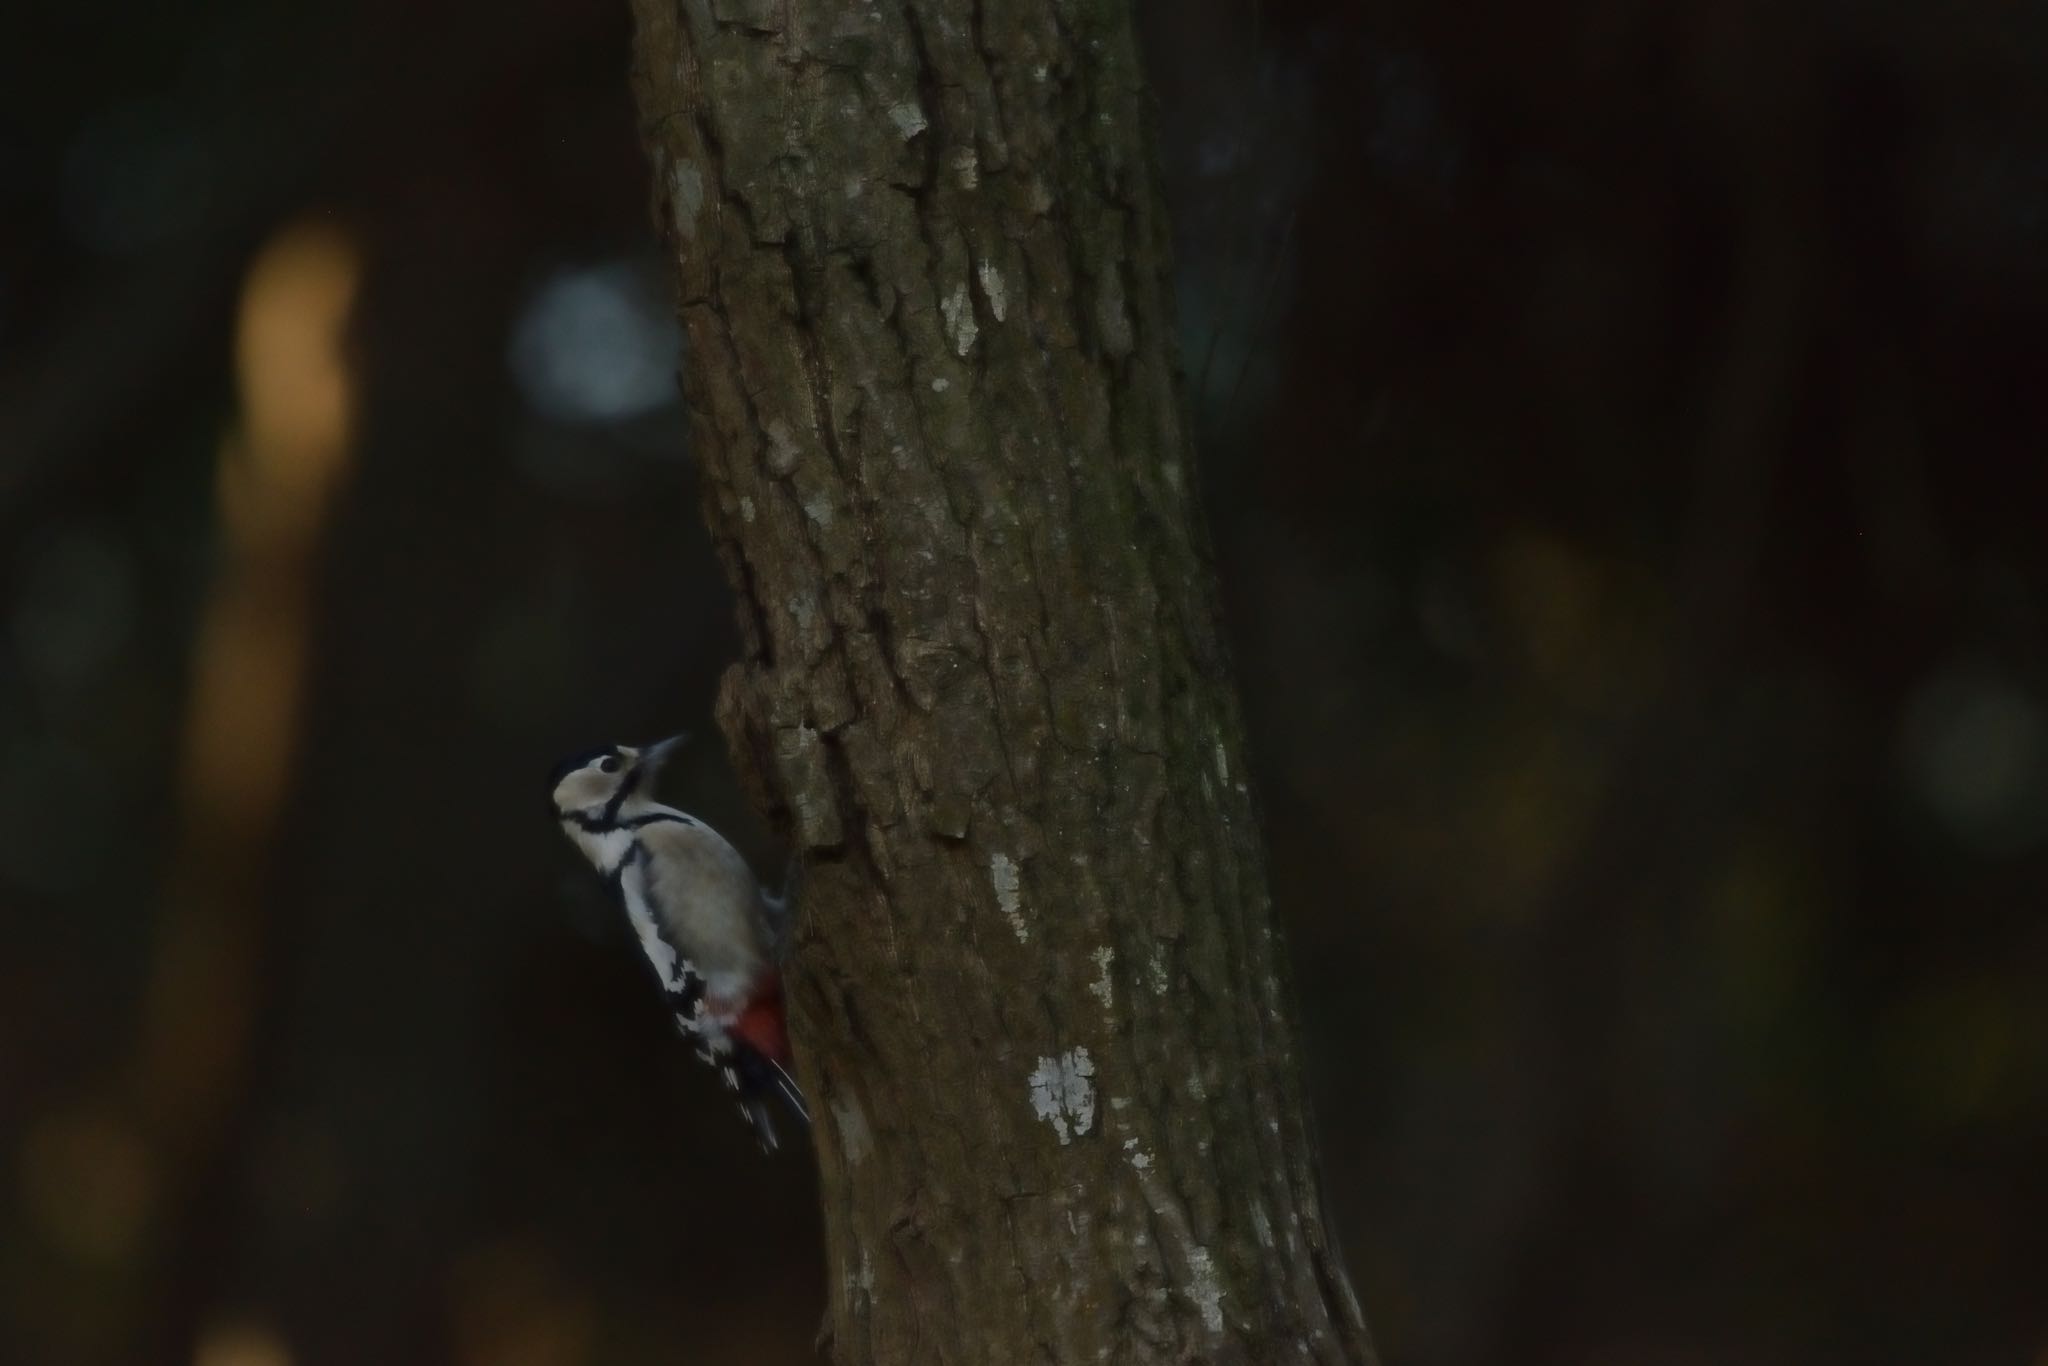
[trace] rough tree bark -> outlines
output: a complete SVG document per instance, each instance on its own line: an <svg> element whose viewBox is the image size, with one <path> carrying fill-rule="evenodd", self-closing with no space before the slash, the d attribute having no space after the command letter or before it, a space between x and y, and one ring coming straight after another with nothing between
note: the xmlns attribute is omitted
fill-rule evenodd
<svg viewBox="0 0 2048 1366"><path fill-rule="evenodd" d="M1153 173L1147 99L1124 0L637 0L636 88L690 345L686 377L708 517L740 599L745 656L725 678L719 718L758 800L790 830L808 865L789 983L801 1078L813 1100L828 1252L830 1353L837 1362L1367 1362L1372 1351L1324 1216L1282 950L1276 938L1179 395L1165 219Z"/></svg>

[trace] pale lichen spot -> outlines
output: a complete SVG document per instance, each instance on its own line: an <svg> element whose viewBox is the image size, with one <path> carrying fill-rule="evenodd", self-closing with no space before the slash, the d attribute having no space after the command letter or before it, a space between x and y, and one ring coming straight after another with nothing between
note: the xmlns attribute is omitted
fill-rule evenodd
<svg viewBox="0 0 2048 1366"><path fill-rule="evenodd" d="M1005 321L1007 304L1005 284L999 272L992 263L983 260L977 268L977 275L992 315L997 322Z"/></svg>
<svg viewBox="0 0 2048 1366"><path fill-rule="evenodd" d="M961 149L954 157L952 163L961 189L975 189L979 184L977 152L971 145Z"/></svg>
<svg viewBox="0 0 2048 1366"><path fill-rule="evenodd" d="M1160 944L1154 944L1148 963L1148 973L1151 988L1155 995L1164 996L1170 988L1170 978L1164 946Z"/></svg>
<svg viewBox="0 0 2048 1366"><path fill-rule="evenodd" d="M930 387L933 393L944 393L950 388L950 381L943 377L938 377L931 381Z"/></svg>
<svg viewBox="0 0 2048 1366"><path fill-rule="evenodd" d="M1128 314L1122 280L1113 270L1105 275L1096 300L1096 320L1104 350L1113 357L1121 358L1132 353L1135 341L1132 324Z"/></svg>
<svg viewBox="0 0 2048 1366"><path fill-rule="evenodd" d="M1215 766L1217 775L1220 781L1228 784L1230 780L1228 758L1224 742L1219 738L1215 743L1214 750Z"/></svg>
<svg viewBox="0 0 2048 1366"><path fill-rule="evenodd" d="M680 162L674 168L671 178L671 208L677 231L686 239L695 239L696 223L702 208L704 196L702 175L692 163Z"/></svg>
<svg viewBox="0 0 2048 1366"><path fill-rule="evenodd" d="M1130 1164L1134 1169L1142 1173L1148 1170L1153 1164L1153 1160L1149 1154L1142 1150L1138 1139L1132 1138L1125 1141L1124 1147Z"/></svg>
<svg viewBox="0 0 2048 1366"><path fill-rule="evenodd" d="M789 474L795 467L801 452L788 425L783 419L775 418L766 423L764 431L768 442L768 467L771 473L779 477Z"/></svg>
<svg viewBox="0 0 2048 1366"><path fill-rule="evenodd" d="M1189 1250L1187 1295L1197 1308L1206 1330L1213 1334L1223 1331L1224 1321L1221 1306L1224 1293L1212 1259L1205 1248L1196 1247Z"/></svg>
<svg viewBox="0 0 2048 1366"><path fill-rule="evenodd" d="M924 112L916 104L905 102L892 106L888 111L888 115L897 128L903 141L908 141L930 126Z"/></svg>
<svg viewBox="0 0 2048 1366"><path fill-rule="evenodd" d="M864 1115L857 1102L849 1096L844 1102L834 1098L831 1104L835 1119L842 1153L849 1166L858 1166L872 1151L872 1136Z"/></svg>
<svg viewBox="0 0 2048 1366"><path fill-rule="evenodd" d="M756 516L756 510L753 500L747 496L742 496L739 501L739 508L743 521L747 524L752 524Z"/></svg>
<svg viewBox="0 0 2048 1366"><path fill-rule="evenodd" d="M847 1303L853 1306L869 1295L872 1287L872 1269L864 1252L860 1265L845 1272L842 1277L842 1293Z"/></svg>
<svg viewBox="0 0 2048 1366"><path fill-rule="evenodd" d="M942 302L941 309L947 329L953 340L958 354L963 357L968 354L979 335L968 287L962 282Z"/></svg>
<svg viewBox="0 0 2048 1366"><path fill-rule="evenodd" d="M1057 1057L1040 1057L1028 1079L1030 1100L1034 1113L1051 1125L1063 1147L1072 1137L1087 1134L1093 1126L1096 1107L1093 1079L1095 1067L1087 1048L1079 1047Z"/></svg>
<svg viewBox="0 0 2048 1366"><path fill-rule="evenodd" d="M1019 866L1006 854L997 851L991 856L990 867L991 884L1000 909L1021 944L1030 940L1029 928L1021 910L1021 887Z"/></svg>
<svg viewBox="0 0 2048 1366"><path fill-rule="evenodd" d="M807 516L821 528L829 528L834 519L834 510L830 497L820 489L803 500L802 505Z"/></svg>
<svg viewBox="0 0 2048 1366"><path fill-rule="evenodd" d="M786 606L799 631L808 635L817 615L817 604L809 595L797 594L790 597L787 601Z"/></svg>
<svg viewBox="0 0 2048 1366"><path fill-rule="evenodd" d="M1255 1202L1251 1207L1251 1214L1255 1235L1261 1246L1270 1249L1275 1248L1276 1244L1269 1216L1262 1204Z"/></svg>
<svg viewBox="0 0 2048 1366"><path fill-rule="evenodd" d="M1103 947L1095 950L1092 955L1097 971L1095 980L1089 986L1090 991L1107 1011L1114 1006L1114 989L1112 971L1115 955L1114 948Z"/></svg>

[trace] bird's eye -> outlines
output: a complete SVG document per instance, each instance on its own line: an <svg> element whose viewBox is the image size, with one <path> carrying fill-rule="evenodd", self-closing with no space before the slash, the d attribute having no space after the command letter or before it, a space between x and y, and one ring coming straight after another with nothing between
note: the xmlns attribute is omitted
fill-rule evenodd
<svg viewBox="0 0 2048 1366"><path fill-rule="evenodd" d="M606 756L600 760L598 766L602 772L610 774L617 771L620 765L619 759L615 756Z"/></svg>

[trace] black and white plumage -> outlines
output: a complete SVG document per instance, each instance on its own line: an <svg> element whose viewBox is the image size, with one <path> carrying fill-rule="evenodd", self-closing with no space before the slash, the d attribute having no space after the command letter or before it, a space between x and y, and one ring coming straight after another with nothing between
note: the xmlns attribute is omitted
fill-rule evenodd
<svg viewBox="0 0 2048 1366"><path fill-rule="evenodd" d="M655 801L649 792L655 776L682 736L640 749L613 745L576 755L557 767L552 784L552 808L565 833L611 886L670 1006L679 1031L695 1043L699 1057L719 1070L765 1151L778 1146L767 1097L777 1096L806 1124L810 1116L791 1073L778 962L788 914L787 900L766 894L742 856L717 832L696 818Z"/></svg>

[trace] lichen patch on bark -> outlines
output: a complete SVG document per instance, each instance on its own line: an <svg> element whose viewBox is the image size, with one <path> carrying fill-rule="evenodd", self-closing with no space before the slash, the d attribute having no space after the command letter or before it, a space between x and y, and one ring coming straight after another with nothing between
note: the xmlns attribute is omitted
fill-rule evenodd
<svg viewBox="0 0 2048 1366"><path fill-rule="evenodd" d="M1028 1079L1030 1103L1034 1112L1051 1126L1063 1147L1072 1137L1088 1133L1093 1127L1096 1108L1093 1060L1084 1046L1057 1057L1041 1057Z"/></svg>

